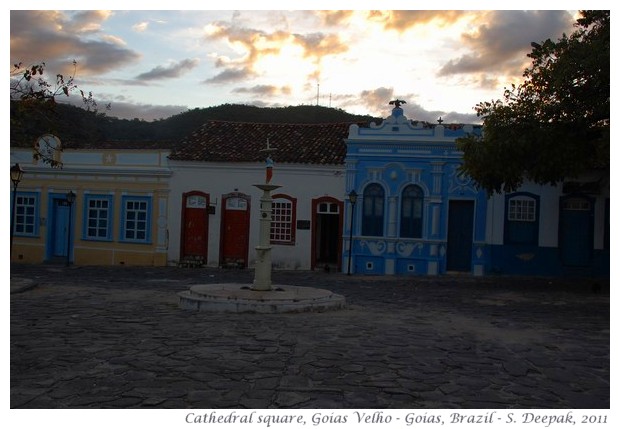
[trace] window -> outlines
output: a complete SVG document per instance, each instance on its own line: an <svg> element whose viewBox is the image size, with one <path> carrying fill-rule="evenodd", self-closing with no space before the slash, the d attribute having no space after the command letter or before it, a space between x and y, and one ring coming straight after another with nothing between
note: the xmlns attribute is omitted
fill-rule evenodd
<svg viewBox="0 0 620 429"><path fill-rule="evenodd" d="M318 205L317 210L317 214L339 214L339 206L337 203L323 202Z"/></svg>
<svg viewBox="0 0 620 429"><path fill-rule="evenodd" d="M527 197L515 197L509 200L508 221L516 221L535 222L536 218L536 202L534 199Z"/></svg>
<svg viewBox="0 0 620 429"><path fill-rule="evenodd" d="M85 240L103 240L108 241L112 239L112 196L92 195L85 195L84 226L83 234Z"/></svg>
<svg viewBox="0 0 620 429"><path fill-rule="evenodd" d="M401 214L400 236L406 238L422 238L423 201L423 191L419 186L413 185L408 185L403 191L402 195Z"/></svg>
<svg viewBox="0 0 620 429"><path fill-rule="evenodd" d="M14 234L22 236L38 236L38 194L28 193L18 193L15 202L15 208L13 213L14 217Z"/></svg>
<svg viewBox="0 0 620 429"><path fill-rule="evenodd" d="M295 244L296 201L297 200L286 195L278 194L273 197L272 208L272 219L270 233L270 242L276 244Z"/></svg>
<svg viewBox="0 0 620 429"><path fill-rule="evenodd" d="M151 201L151 197L129 197L125 196L122 201L121 241L127 241L145 243L150 243L150 225Z"/></svg>
<svg viewBox="0 0 620 429"><path fill-rule="evenodd" d="M562 203L562 209L566 210L585 211L591 211L591 203L583 198L575 197L565 199Z"/></svg>
<svg viewBox="0 0 620 429"><path fill-rule="evenodd" d="M362 235L371 236L383 236L384 202L384 189L378 184L370 184L365 189L363 194L362 209Z"/></svg>
<svg viewBox="0 0 620 429"><path fill-rule="evenodd" d="M506 196L506 210L504 226L504 243L509 244L538 245L539 225L539 196L529 193L514 193Z"/></svg>

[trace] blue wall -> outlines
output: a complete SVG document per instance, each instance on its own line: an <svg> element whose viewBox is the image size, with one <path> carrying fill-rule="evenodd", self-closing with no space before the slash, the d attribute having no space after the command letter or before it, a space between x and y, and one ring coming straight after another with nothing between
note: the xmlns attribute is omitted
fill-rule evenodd
<svg viewBox="0 0 620 429"><path fill-rule="evenodd" d="M354 216L352 263L352 272L366 274L379 274L434 275L446 272L446 252L450 244L447 239L448 235L449 202L455 200L473 201L473 234L471 238L471 260L466 262L470 272L483 275L486 264L487 252L484 246L487 204L486 194L476 189L470 179L459 174L462 155L456 148L455 139L470 133L479 133L481 129L471 126L445 127L441 125L413 124L402 113L402 109L394 108L391 115L379 125L372 124L367 129L352 125L346 143L347 193L354 189L358 196ZM412 184L418 186L423 194L421 238L406 238L401 235L401 218L404 188ZM374 212L364 203L364 191L372 184L378 184L383 191L382 220L382 234L378 236L362 235L365 213ZM350 226L348 221L345 228L345 240L344 249L349 249L348 241ZM351 218L351 204L347 204L346 220ZM345 251L343 266L350 255Z"/></svg>

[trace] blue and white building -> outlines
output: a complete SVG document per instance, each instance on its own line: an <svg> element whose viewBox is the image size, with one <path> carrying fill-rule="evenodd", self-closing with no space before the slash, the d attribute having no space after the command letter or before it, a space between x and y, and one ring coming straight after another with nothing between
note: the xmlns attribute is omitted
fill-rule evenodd
<svg viewBox="0 0 620 429"><path fill-rule="evenodd" d="M462 155L456 148L455 139L469 133L481 133L481 127L469 125L454 127L414 123L404 116L402 108L397 105L390 116L379 125L372 124L367 128L351 125L346 143L346 192L355 191L358 196L355 206L349 203L345 236L346 259L351 248L351 272L367 274L417 274L436 275L451 271L464 271L483 276L488 263L488 253L486 243L486 221L487 199L483 191L477 190L470 179L461 175L459 171Z"/></svg>
<svg viewBox="0 0 620 429"><path fill-rule="evenodd" d="M402 274L438 275L448 272L463 272L475 275L497 274L550 275L609 275L609 177L595 175L551 186L545 186L526 183L518 192L488 196L486 192L477 188L470 178L461 174L462 153L456 149L456 139L471 133L480 134L483 127L472 125L434 125L412 121L405 117L397 99L391 115L380 124L366 127L351 124L346 142L346 194L358 194L354 205L348 199L343 244L343 267L352 273L381 275Z"/></svg>

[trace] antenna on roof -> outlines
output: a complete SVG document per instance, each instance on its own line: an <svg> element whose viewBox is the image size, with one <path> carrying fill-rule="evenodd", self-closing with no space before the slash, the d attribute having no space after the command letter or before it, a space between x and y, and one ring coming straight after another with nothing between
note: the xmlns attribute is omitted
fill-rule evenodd
<svg viewBox="0 0 620 429"><path fill-rule="evenodd" d="M318 107L319 103L319 89L320 85L317 81L317 99L316 104Z"/></svg>

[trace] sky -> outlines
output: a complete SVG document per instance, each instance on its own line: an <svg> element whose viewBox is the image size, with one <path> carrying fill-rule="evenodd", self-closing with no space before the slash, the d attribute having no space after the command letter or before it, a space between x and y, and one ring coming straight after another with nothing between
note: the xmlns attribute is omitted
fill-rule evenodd
<svg viewBox="0 0 620 429"><path fill-rule="evenodd" d="M474 108L477 103L501 98L504 87L520 82L523 71L530 63L527 57L533 41L556 40L564 33L571 34L577 10L372 10L372 3L355 2L369 8L352 10L328 10L339 2L312 2L320 10L249 10L237 1L225 2L232 10L195 10L191 4L175 3L179 10L120 10L124 2L115 10L10 10L10 62L28 64L45 62L50 74L74 75L78 88L91 92L100 107L110 103L107 115L121 118L151 120L161 119L192 109L231 103L273 107L317 104L342 109L351 113L387 117L390 111L389 101L397 98L407 102L402 106L408 118L435 122L440 116L445 122L479 123Z"/></svg>

